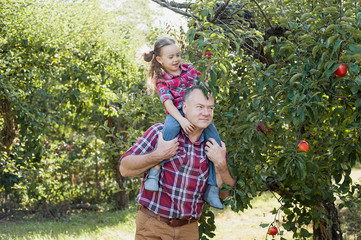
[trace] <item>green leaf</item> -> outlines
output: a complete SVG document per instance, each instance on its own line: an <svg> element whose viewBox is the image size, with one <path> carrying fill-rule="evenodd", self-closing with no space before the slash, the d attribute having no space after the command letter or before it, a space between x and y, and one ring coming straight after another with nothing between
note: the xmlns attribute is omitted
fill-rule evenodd
<svg viewBox="0 0 361 240"><path fill-rule="evenodd" d="M266 223L261 223L259 226L263 228L268 228L270 224Z"/></svg>
<svg viewBox="0 0 361 240"><path fill-rule="evenodd" d="M294 75L293 75L290 80L290 83L292 83L304 74L302 73L298 73Z"/></svg>
<svg viewBox="0 0 361 240"><path fill-rule="evenodd" d="M360 72L360 66L359 68L358 64L355 63L351 63L348 65L349 67L348 71L349 69L350 74L354 75L358 75Z"/></svg>
<svg viewBox="0 0 361 240"><path fill-rule="evenodd" d="M330 37L326 40L326 44L325 47L327 48L331 47L334 42L339 36L337 35L338 34L334 35Z"/></svg>
<svg viewBox="0 0 361 240"><path fill-rule="evenodd" d="M361 75L360 75L356 77L355 80L356 84L359 86L361 86Z"/></svg>
<svg viewBox="0 0 361 240"><path fill-rule="evenodd" d="M361 99L357 99L355 102L355 104L356 108L360 108L361 106Z"/></svg>
<svg viewBox="0 0 361 240"><path fill-rule="evenodd" d="M341 44L343 41L341 39L337 39L334 44L333 51L336 52L339 48Z"/></svg>
<svg viewBox="0 0 361 240"><path fill-rule="evenodd" d="M303 21L304 21L314 16L310 13L305 13L301 16L300 20Z"/></svg>
<svg viewBox="0 0 361 240"><path fill-rule="evenodd" d="M321 46L317 45L312 49L312 54L314 58L315 58L318 53L319 53L320 47Z"/></svg>

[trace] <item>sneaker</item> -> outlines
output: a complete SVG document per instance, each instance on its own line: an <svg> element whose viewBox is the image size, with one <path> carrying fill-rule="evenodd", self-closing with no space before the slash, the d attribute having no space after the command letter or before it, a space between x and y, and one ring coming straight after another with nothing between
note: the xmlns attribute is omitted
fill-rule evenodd
<svg viewBox="0 0 361 240"><path fill-rule="evenodd" d="M155 192L159 190L159 183L158 185L159 180L159 176L161 169L151 168L148 174L147 173L146 179L144 185L144 186L146 190Z"/></svg>
<svg viewBox="0 0 361 240"><path fill-rule="evenodd" d="M224 208L222 203L221 202L218 193L219 195L219 189L217 186L211 185L207 185L206 190L204 194L203 199L211 206L215 208L222 209Z"/></svg>

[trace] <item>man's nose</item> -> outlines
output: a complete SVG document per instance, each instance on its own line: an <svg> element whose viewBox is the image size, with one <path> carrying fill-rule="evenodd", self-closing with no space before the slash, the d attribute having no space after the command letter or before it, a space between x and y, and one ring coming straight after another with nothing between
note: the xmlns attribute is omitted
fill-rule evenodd
<svg viewBox="0 0 361 240"><path fill-rule="evenodd" d="M211 110L207 108L204 108L203 111L203 115L209 115L211 112Z"/></svg>

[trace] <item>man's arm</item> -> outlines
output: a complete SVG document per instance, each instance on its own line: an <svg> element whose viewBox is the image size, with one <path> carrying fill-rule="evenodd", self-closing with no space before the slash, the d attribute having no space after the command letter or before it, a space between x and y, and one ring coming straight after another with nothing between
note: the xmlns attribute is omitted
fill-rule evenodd
<svg viewBox="0 0 361 240"><path fill-rule="evenodd" d="M178 149L179 144L176 138L169 141L163 141L163 137L161 132L158 138L157 149L151 152L146 154L137 155L131 154L133 155L128 155L121 159L120 164L119 170L122 176L137 176L143 173L152 167L158 164L162 161L170 158L176 154Z"/></svg>
<svg viewBox="0 0 361 240"><path fill-rule="evenodd" d="M232 176L231 176L230 172L228 168L226 154L226 147L224 143L225 142L221 142L221 146L213 139L209 139L209 140L206 144L205 151L206 149L206 154L209 160L213 162L215 167L217 183L218 187L222 188L223 183L233 187L236 183ZM224 198L228 196L228 193L225 193L221 192L221 197Z"/></svg>

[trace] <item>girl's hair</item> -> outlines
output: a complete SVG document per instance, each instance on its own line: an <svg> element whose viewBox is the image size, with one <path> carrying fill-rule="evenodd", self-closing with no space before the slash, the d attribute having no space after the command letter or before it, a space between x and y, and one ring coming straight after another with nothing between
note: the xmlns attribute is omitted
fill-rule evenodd
<svg viewBox="0 0 361 240"><path fill-rule="evenodd" d="M168 37L164 37L159 39L155 42L153 50L147 53L143 53L143 57L146 62L150 62L150 65L148 73L148 78L147 87L153 92L155 88L156 84L156 80L162 75L164 70L162 66L156 59L157 56L161 56L160 53L161 53L161 49L166 46L176 44L176 41L173 39Z"/></svg>

